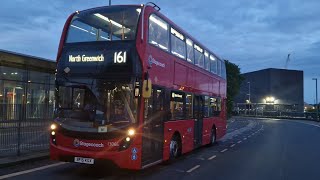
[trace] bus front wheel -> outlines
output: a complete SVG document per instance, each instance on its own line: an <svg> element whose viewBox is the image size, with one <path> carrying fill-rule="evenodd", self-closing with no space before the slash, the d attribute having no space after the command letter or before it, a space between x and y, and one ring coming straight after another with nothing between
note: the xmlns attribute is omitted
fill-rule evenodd
<svg viewBox="0 0 320 180"><path fill-rule="evenodd" d="M170 143L170 159L174 159L180 156L181 152L181 141L178 135L174 135L171 140Z"/></svg>

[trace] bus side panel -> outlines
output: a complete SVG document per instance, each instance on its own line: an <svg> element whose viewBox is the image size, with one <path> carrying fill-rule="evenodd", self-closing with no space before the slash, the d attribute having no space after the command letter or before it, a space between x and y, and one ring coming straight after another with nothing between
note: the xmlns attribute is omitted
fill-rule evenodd
<svg viewBox="0 0 320 180"><path fill-rule="evenodd" d="M226 133L226 120L223 118L219 117L215 117L213 118L205 118L203 121L203 130L202 145L205 145L210 143L211 141L211 130L214 125L216 128L216 140L218 140L222 138Z"/></svg>
<svg viewBox="0 0 320 180"><path fill-rule="evenodd" d="M164 123L164 145L163 158L164 160L168 160L170 156L170 142L175 132L177 132L180 134L182 142L182 153L186 153L193 150L194 146L194 120L179 120L175 121L169 121Z"/></svg>
<svg viewBox="0 0 320 180"><path fill-rule="evenodd" d="M216 140L218 140L222 138L226 133L226 119L221 118L219 117L218 119L214 121L214 125L215 124L217 129L216 132Z"/></svg>
<svg viewBox="0 0 320 180"><path fill-rule="evenodd" d="M214 122L213 118L204 118L203 121L203 128L202 128L203 130L202 135L203 133L202 140L202 145L205 145L210 143L211 141L211 130L213 126Z"/></svg>

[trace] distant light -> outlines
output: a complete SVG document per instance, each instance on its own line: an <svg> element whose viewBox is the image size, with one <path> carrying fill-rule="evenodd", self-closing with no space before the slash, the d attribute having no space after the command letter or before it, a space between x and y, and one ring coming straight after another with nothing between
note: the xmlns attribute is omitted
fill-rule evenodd
<svg viewBox="0 0 320 180"><path fill-rule="evenodd" d="M6 75L6 73L4 73L2 74Z"/></svg>
<svg viewBox="0 0 320 180"><path fill-rule="evenodd" d="M19 73L15 72L14 74L17 75Z"/></svg>
<svg viewBox="0 0 320 180"><path fill-rule="evenodd" d="M127 137L126 140L128 142L131 140L130 137Z"/></svg>
<svg viewBox="0 0 320 180"><path fill-rule="evenodd" d="M51 134L53 136L56 134L55 131L52 131Z"/></svg>
<svg viewBox="0 0 320 180"><path fill-rule="evenodd" d="M32 80L28 80L28 83L32 82L30 81Z"/></svg>
<svg viewBox="0 0 320 180"><path fill-rule="evenodd" d="M275 99L276 100L273 96L268 97L270 96L266 97L265 101L266 99L266 103L275 103Z"/></svg>
<svg viewBox="0 0 320 180"><path fill-rule="evenodd" d="M275 100L275 98L274 97L270 97L270 101L274 102Z"/></svg>

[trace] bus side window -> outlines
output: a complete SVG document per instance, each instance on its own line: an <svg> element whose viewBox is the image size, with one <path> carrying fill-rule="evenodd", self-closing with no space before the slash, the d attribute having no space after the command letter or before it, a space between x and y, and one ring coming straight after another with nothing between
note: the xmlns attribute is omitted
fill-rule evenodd
<svg viewBox="0 0 320 180"><path fill-rule="evenodd" d="M210 112L208 112L214 116L219 116L221 111L221 98L211 97L210 100Z"/></svg>
<svg viewBox="0 0 320 180"><path fill-rule="evenodd" d="M205 58L204 61L204 65L206 70L209 71L210 71L210 63L209 54L206 50L204 54L205 55L204 58Z"/></svg>
<svg viewBox="0 0 320 180"><path fill-rule="evenodd" d="M203 116L206 117L211 117L209 115L210 101L210 100L209 96L204 96L204 111Z"/></svg>
<svg viewBox="0 0 320 180"><path fill-rule="evenodd" d="M193 117L193 95L191 94L186 94L186 118L188 119L192 119Z"/></svg>
<svg viewBox="0 0 320 180"><path fill-rule="evenodd" d="M195 44L194 43L194 48L195 64L196 65L203 68L204 66L204 60L203 49L199 46Z"/></svg>
<svg viewBox="0 0 320 180"><path fill-rule="evenodd" d="M220 77L221 75L221 63L222 65L221 60L218 60L217 63L217 73Z"/></svg>
<svg viewBox="0 0 320 180"><path fill-rule="evenodd" d="M168 24L163 20L154 14L151 14L149 18L149 43L154 45L166 51L170 50L169 49L169 35Z"/></svg>
<svg viewBox="0 0 320 180"><path fill-rule="evenodd" d="M186 118L185 117L185 107L184 109L185 101L185 94L180 92L171 92L170 107L171 116L171 120L182 119Z"/></svg>
<svg viewBox="0 0 320 180"><path fill-rule="evenodd" d="M187 58L186 57L186 44L184 40L185 40L184 35L180 33L173 28L171 26L171 52L172 54L177 56L183 59Z"/></svg>
<svg viewBox="0 0 320 180"><path fill-rule="evenodd" d="M217 74L217 59L212 55L210 55L210 61L211 61L210 65L210 69L212 73Z"/></svg>
<svg viewBox="0 0 320 180"><path fill-rule="evenodd" d="M187 47L187 61L194 64L194 52L193 43L190 39L186 39Z"/></svg>

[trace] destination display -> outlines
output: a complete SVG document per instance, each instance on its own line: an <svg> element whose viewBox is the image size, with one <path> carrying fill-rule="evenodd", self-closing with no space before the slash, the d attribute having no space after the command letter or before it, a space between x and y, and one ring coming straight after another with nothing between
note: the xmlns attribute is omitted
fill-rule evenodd
<svg viewBox="0 0 320 180"><path fill-rule="evenodd" d="M67 74L69 78L72 77L79 77L83 76L88 77L88 76L92 77L115 80L120 78L124 79L128 78L132 75L140 72L141 65L137 53L135 49L135 45L134 41L130 42L115 41L113 42L89 43L81 44L66 45L63 52L60 60L59 60L57 68L58 74L66 75ZM69 69L66 73L65 69ZM158 66L158 64L152 63Z"/></svg>
<svg viewBox="0 0 320 180"><path fill-rule="evenodd" d="M104 55L102 54L100 55L94 56L78 55L69 55L69 62L103 62L104 60Z"/></svg>

